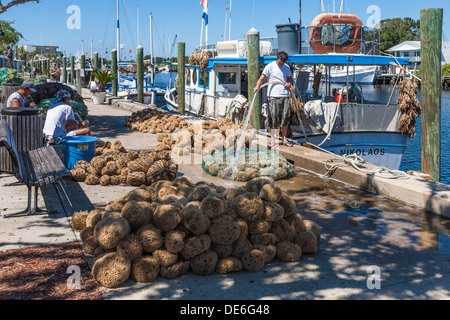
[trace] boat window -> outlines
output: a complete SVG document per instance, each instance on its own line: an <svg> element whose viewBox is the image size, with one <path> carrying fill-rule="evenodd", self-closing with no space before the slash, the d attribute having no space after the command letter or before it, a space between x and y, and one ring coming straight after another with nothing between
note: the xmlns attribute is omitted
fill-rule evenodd
<svg viewBox="0 0 450 320"><path fill-rule="evenodd" d="M219 80L219 84L236 84L236 72L220 72L218 76Z"/></svg>
<svg viewBox="0 0 450 320"><path fill-rule="evenodd" d="M197 69L194 69L193 72L192 78L192 82L194 86L197 85L197 80L198 78L197 73L198 73Z"/></svg>
<svg viewBox="0 0 450 320"><path fill-rule="evenodd" d="M191 71L188 67L188 69L186 69L186 85L189 86L190 86L191 82Z"/></svg>
<svg viewBox="0 0 450 320"><path fill-rule="evenodd" d="M210 72L208 71L200 71L200 77L199 86L207 88L209 87L209 78Z"/></svg>

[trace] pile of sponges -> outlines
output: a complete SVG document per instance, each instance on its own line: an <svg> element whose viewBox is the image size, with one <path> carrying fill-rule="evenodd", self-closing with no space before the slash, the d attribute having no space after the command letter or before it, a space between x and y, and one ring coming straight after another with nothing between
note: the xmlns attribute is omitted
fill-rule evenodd
<svg viewBox="0 0 450 320"><path fill-rule="evenodd" d="M312 221L303 219L296 209L295 201L285 192L276 186L273 179L262 177L251 180L241 187L227 188L204 182L193 183L189 178L182 176L170 181L159 181L147 187L141 187L127 193L107 205L105 209L74 213L71 222L73 229L79 230L85 253L93 257L92 275L101 285L110 288L119 286L129 279L142 283L148 283L160 277L168 279L172 279L190 271L197 275L207 276L214 273L223 274L242 271L257 272L274 259L286 262L299 261L303 254L315 254L321 238L321 230L318 224Z"/></svg>

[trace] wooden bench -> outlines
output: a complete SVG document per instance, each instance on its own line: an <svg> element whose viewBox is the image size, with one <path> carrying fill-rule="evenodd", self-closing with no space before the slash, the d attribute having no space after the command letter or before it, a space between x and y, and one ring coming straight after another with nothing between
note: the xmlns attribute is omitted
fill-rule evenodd
<svg viewBox="0 0 450 320"><path fill-rule="evenodd" d="M6 120L0 120L0 148L3 146L9 151L13 165L13 173L20 182L28 187L28 205L26 210L18 213L5 215L5 218L26 216L40 214L55 214L55 211L41 210L38 206L38 192L40 187L57 182L59 180L70 176L70 174L57 154L53 147L44 147L29 151L24 151L18 150L14 138L13 133ZM32 188L35 187L34 203L35 201L34 210L31 209Z"/></svg>

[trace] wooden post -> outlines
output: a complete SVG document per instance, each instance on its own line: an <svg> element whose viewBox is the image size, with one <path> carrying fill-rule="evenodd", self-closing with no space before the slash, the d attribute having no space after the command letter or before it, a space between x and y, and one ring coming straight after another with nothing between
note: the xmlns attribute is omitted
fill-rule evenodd
<svg viewBox="0 0 450 320"><path fill-rule="evenodd" d="M93 68L95 69L99 69L97 70L101 69L99 67L99 59L98 52L94 52L93 61Z"/></svg>
<svg viewBox="0 0 450 320"><path fill-rule="evenodd" d="M71 56L71 81L72 85L75 85L76 81L75 83L75 57L73 56Z"/></svg>
<svg viewBox="0 0 450 320"><path fill-rule="evenodd" d="M254 129L258 130L261 129L261 92L258 92L256 98L252 88L255 88L260 77L260 38L259 31L253 28L247 32L248 54L248 82L249 108L254 100L255 98L254 103L250 122Z"/></svg>
<svg viewBox="0 0 450 320"><path fill-rule="evenodd" d="M443 9L421 9L421 24L420 28L421 36L421 52L422 74L422 106L423 110L422 117L422 171L431 175L433 180L437 182L441 182L441 88L440 84L442 71L441 67L442 43Z"/></svg>
<svg viewBox="0 0 450 320"><path fill-rule="evenodd" d="M67 83L68 82L67 79L67 59L64 55L63 60L63 64L62 77L62 81L63 83Z"/></svg>
<svg viewBox="0 0 450 320"><path fill-rule="evenodd" d="M118 69L117 50L115 49L114 48L111 52L112 61L111 64L111 71L114 75L118 76ZM118 95L118 79L112 81L112 92L115 97L119 96Z"/></svg>
<svg viewBox="0 0 450 320"><path fill-rule="evenodd" d="M177 68L178 78L177 82L178 108L179 113L183 115L185 114L185 58L185 44L185 42L178 43L178 53Z"/></svg>
<svg viewBox="0 0 450 320"><path fill-rule="evenodd" d="M81 56L81 68L80 66L81 74L81 85L84 89L85 85L86 70L85 72L86 65L85 61L85 56L83 53Z"/></svg>
<svg viewBox="0 0 450 320"><path fill-rule="evenodd" d="M137 48L137 59L136 57L137 65L137 101L140 103L144 103L144 75L143 52L143 48L140 44Z"/></svg>

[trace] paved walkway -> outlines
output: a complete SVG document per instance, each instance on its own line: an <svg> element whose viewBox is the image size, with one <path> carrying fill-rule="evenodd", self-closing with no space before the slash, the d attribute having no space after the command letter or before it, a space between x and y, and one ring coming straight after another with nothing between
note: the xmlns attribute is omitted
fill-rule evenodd
<svg viewBox="0 0 450 320"><path fill-rule="evenodd" d="M242 272L234 274L202 277L190 273L172 280L159 278L150 284L137 284L130 280L120 287L106 292L104 299L234 300L246 300L269 299L277 300L310 299L450 299L450 221L438 217L427 215L420 210L375 195L371 195L331 179L324 179L300 170L298 176L290 181L279 182L280 186L293 196L303 217L316 222L322 227L322 241L315 255L304 255L300 261L295 263L273 262L257 273ZM74 241L79 235L70 228L69 220L74 211L100 208L132 188L112 186L106 187L88 186L70 181L65 181L56 185L43 187L39 202L42 207L59 210L57 215L6 219L0 218L0 251L38 245ZM123 125L125 119L132 112L113 106L105 105L97 106L86 100L89 110L89 118L93 134L106 141L120 140L127 149L152 149L157 143L154 136L137 132L129 132ZM0 215L23 210L26 206L26 186L3 187L5 183L16 182L15 178L9 175L0 174ZM203 172L199 166L180 166L179 174L184 174L196 181L208 179L225 186L232 186L232 182L215 179Z"/></svg>

